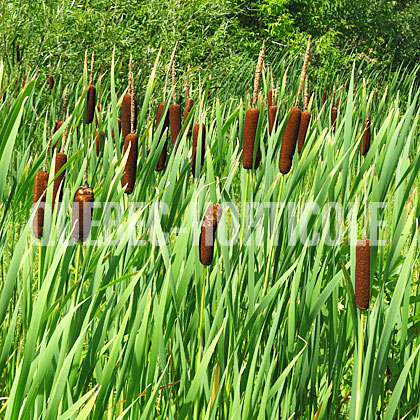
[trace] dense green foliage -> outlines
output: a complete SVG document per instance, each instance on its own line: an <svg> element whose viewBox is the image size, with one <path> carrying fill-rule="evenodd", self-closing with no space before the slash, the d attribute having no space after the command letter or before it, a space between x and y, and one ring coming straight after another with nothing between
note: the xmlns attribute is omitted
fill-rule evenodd
<svg viewBox="0 0 420 420"><path fill-rule="evenodd" d="M314 67L331 76L342 69L348 71L353 58L381 68L417 62L420 58L419 36L420 0L395 1L379 0L372 1L364 0L320 0L312 2L300 0L221 0L216 2L211 0L170 1L149 0L141 2L127 0L121 1L102 0L86 1L47 0L40 3L26 0L10 1L2 0L0 13L2 18L0 46L7 63L12 66L16 60L16 43L23 49L23 62L31 67L38 66L45 70L50 61L54 68L60 60L67 76L80 72L84 50L95 51L99 62L109 65L113 46L117 47L117 57L127 57L130 51L134 54L135 62L148 73L151 63L159 48L163 47L163 61L167 62L175 41L179 42L181 54L176 66L183 69L188 64L211 69L214 78L223 80L223 75L254 59L258 53L262 39L267 39L267 53L272 56L285 49L292 55L303 50L302 40L309 34L315 39Z"/></svg>

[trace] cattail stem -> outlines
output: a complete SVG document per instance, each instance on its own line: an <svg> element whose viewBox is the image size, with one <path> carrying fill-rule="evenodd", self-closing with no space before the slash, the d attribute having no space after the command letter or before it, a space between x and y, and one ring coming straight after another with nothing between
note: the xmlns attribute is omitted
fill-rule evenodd
<svg viewBox="0 0 420 420"><path fill-rule="evenodd" d="M175 55L178 43L179 42L176 42L172 53L168 68L166 72L164 89L164 93L163 102L167 101L166 100L166 93L169 75L170 70L171 71Z"/></svg>
<svg viewBox="0 0 420 420"><path fill-rule="evenodd" d="M175 82L175 79L176 75L174 62L173 60L172 67L172 81L171 86L172 84L172 94L173 104L177 103L176 102Z"/></svg>
<svg viewBox="0 0 420 420"><path fill-rule="evenodd" d="M361 382L362 376L363 355L364 333L364 313L365 312L361 311L360 320L359 340L358 363L358 377L357 384L356 407L356 420L362 419L362 413L359 413L360 407Z"/></svg>
<svg viewBox="0 0 420 420"><path fill-rule="evenodd" d="M47 162L52 142L54 131L54 126L53 126L47 146L46 154L45 157L44 161L43 170L46 171Z"/></svg>
<svg viewBox="0 0 420 420"><path fill-rule="evenodd" d="M87 147L86 160L86 164L84 176L84 183L87 187L88 184L87 179L88 179L88 175L89 159L89 147Z"/></svg>
<svg viewBox="0 0 420 420"><path fill-rule="evenodd" d="M262 47L260 51L256 68L254 83L253 98L252 105L254 108L256 104L258 99L258 94L259 84L261 73L262 68L264 60L264 55L265 41L263 41Z"/></svg>
<svg viewBox="0 0 420 420"><path fill-rule="evenodd" d="M309 91L309 80L308 76L306 76L305 81L304 99L304 110L307 110L309 103L310 98Z"/></svg>
<svg viewBox="0 0 420 420"><path fill-rule="evenodd" d="M64 153L64 150L68 134L69 128L69 123L68 123L64 131L63 135L62 142L60 150L60 152ZM68 119L69 115L67 113L66 119Z"/></svg>
<svg viewBox="0 0 420 420"><path fill-rule="evenodd" d="M68 98L69 92L68 85L67 85L65 90L65 94L63 102L62 111L61 119L63 120L65 115L66 115L67 106L68 102Z"/></svg>
<svg viewBox="0 0 420 420"><path fill-rule="evenodd" d="M249 184L249 175L250 177L249 171L246 171L245 191L243 207L242 212L241 232L240 239L240 244L241 248L243 244L244 230L246 213L246 207L247 199Z"/></svg>
<svg viewBox="0 0 420 420"><path fill-rule="evenodd" d="M81 251L82 243L80 240L77 245L76 257L75 274L75 285L77 285L78 281L78 275L80 263L80 255ZM75 292L73 295L73 304L75 304L76 298L76 289Z"/></svg>
<svg viewBox="0 0 420 420"><path fill-rule="evenodd" d="M89 84L92 84L93 78L94 62L94 52L92 52L91 63L90 75Z"/></svg>
<svg viewBox="0 0 420 420"><path fill-rule="evenodd" d="M295 104L297 106L299 102L299 98L302 92L306 76L309 61L310 55L311 42L311 38L309 36L308 40L307 47L304 58L304 62L302 68L299 86Z"/></svg>
<svg viewBox="0 0 420 420"><path fill-rule="evenodd" d="M41 251L42 249L41 242L40 240L38 247L38 295L40 292L41 278L41 274L42 258Z"/></svg>

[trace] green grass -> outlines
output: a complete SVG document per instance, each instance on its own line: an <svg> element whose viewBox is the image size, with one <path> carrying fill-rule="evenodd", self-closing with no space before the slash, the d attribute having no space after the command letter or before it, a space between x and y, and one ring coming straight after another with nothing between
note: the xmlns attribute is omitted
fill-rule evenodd
<svg viewBox="0 0 420 420"><path fill-rule="evenodd" d="M105 73L99 88L105 143L99 159L95 154L95 127L84 124L87 72L70 86L68 155L63 201L60 211L46 212L44 229L51 245L42 247L32 236L31 209L34 174L42 168L51 126L59 116L64 87L57 73L55 89L50 93L46 81L29 72L27 85L14 94L14 82L10 82L0 103L0 417L6 419L227 419L335 419L418 418L420 414L420 365L417 334L420 318L418 292L418 219L420 154L418 137L419 103L416 70L410 74L398 73L391 79L376 73L360 75L357 68L336 76L335 88L342 87L336 132L330 132L331 98L321 106L324 82L313 80L312 119L302 154L295 154L291 172L285 176L279 174L278 163L282 133L298 88L301 60L284 55L276 61L275 78L279 85L278 127L268 136L268 115L261 98L257 105L262 110L257 134L262 150L262 163L257 171L247 172L241 167L242 133L247 101L236 97L242 86L253 82L246 71L224 85L219 95L210 93L204 104L202 119L206 126L206 159L199 177L191 176L191 141L184 130L177 149L171 148L164 172L154 172L165 138L161 136L163 124L152 130L157 105L162 99L161 83L162 65L157 56L151 76L137 78L139 153L136 184L133 194L125 196L120 182L125 162L119 135L112 139L125 87L117 83L124 71L114 60L110 73ZM388 241L385 246L372 247L371 306L365 317L364 334L360 333L361 315L354 303L355 244L365 230L365 203L384 202L386 207L377 211L386 225L377 230L378 238ZM71 205L77 187L82 186L86 151L89 155L89 183L101 208L94 209L91 238L102 238L97 244L77 246L65 242L71 238ZM231 228L240 233L234 246L225 245L219 235L212 265L205 270L199 261L198 240L201 220L209 202L220 202L225 210L217 234L231 236ZM326 232L322 212L329 202L339 202L345 210L345 221L330 220L330 232L342 232L343 239L338 246L297 241L294 245L288 244L288 235L308 229L308 237L317 232ZM364 159L359 154L360 130L368 114L372 122L372 145ZM252 216L255 224L248 223L245 202L274 203L273 211L259 207ZM293 224L279 202L296 202L297 216ZM196 103L186 124L198 122L198 82L191 93ZM143 246L131 246L129 232L144 240ZM106 215L111 209L121 217L113 224ZM304 205L310 201L319 205L319 215ZM0 67L0 92L5 85L5 75ZM264 75L262 82L263 99L269 89ZM54 135L53 142L62 137L65 125ZM53 174L46 199L51 203ZM374 98L377 85L381 86L377 102ZM209 74L200 74L206 87ZM142 207L133 210L132 203L143 203ZM371 213L366 229L370 237Z"/></svg>

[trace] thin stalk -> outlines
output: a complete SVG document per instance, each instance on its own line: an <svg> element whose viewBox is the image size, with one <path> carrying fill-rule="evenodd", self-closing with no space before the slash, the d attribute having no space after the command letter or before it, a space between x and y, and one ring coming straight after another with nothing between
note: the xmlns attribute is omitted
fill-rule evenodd
<svg viewBox="0 0 420 420"><path fill-rule="evenodd" d="M80 255L81 251L82 243L80 240L77 245L76 261L75 272L75 284L77 284L78 278L78 274L80 262ZM75 303L75 301L76 293L73 296L73 303ZM74 291L76 292L76 290Z"/></svg>
<svg viewBox="0 0 420 420"><path fill-rule="evenodd" d="M357 392L356 401L356 419L361 419L361 413L359 413L360 405L361 382L362 376L362 370L363 352L364 330L364 311L361 311L360 321L359 342L358 368Z"/></svg>
<svg viewBox="0 0 420 420"><path fill-rule="evenodd" d="M241 231L240 242L241 248L243 244L244 229L246 212L246 205L248 193L249 179L249 171L246 171L246 178L245 193L243 206L242 211Z"/></svg>
<svg viewBox="0 0 420 420"><path fill-rule="evenodd" d="M38 246L38 266L38 295L40 291L41 275L41 266L42 262L41 249L41 241Z"/></svg>

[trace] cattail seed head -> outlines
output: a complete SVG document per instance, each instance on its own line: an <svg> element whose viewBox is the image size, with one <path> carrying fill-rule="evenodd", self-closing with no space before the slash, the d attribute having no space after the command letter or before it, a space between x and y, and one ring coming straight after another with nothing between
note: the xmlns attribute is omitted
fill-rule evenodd
<svg viewBox="0 0 420 420"><path fill-rule="evenodd" d="M214 241L216 229L221 217L222 213L222 207L218 204L210 204L206 211L202 224L200 237L199 252L200 257L200 261L203 265L208 266L210 265L213 259L214 249Z"/></svg>
<svg viewBox="0 0 420 420"><path fill-rule="evenodd" d="M194 125L193 132L193 136L192 159L192 172L194 177L196 173L196 155L198 147L198 141L200 129L200 125L201 127L201 153L200 168L202 169L205 157L205 139L206 135L205 131L205 127L204 123L197 123Z"/></svg>
<svg viewBox="0 0 420 420"><path fill-rule="evenodd" d="M63 121L57 121L55 124L53 132L54 134L60 129L63 124ZM52 148L52 154L53 154L60 140L60 137L54 144Z"/></svg>
<svg viewBox="0 0 420 420"><path fill-rule="evenodd" d="M125 194L131 194L133 190L135 185L137 164L138 150L138 141L137 134L131 133L126 136L124 143L124 154L125 154L130 145L130 149L123 174L122 175L122 186L125 187Z"/></svg>
<svg viewBox="0 0 420 420"><path fill-rule="evenodd" d="M54 128L54 133L55 133L60 129L63 124L63 121L59 120L61 121L57 121Z"/></svg>
<svg viewBox="0 0 420 420"><path fill-rule="evenodd" d="M269 89L268 94L268 109L270 109L273 105L273 89Z"/></svg>
<svg viewBox="0 0 420 420"><path fill-rule="evenodd" d="M131 106L132 94L128 93L124 95L121 108L121 118L122 134L123 140L129 134L131 133ZM133 100L134 104L134 130L136 129L137 123L137 102L134 96Z"/></svg>
<svg viewBox="0 0 420 420"><path fill-rule="evenodd" d="M171 135L171 141L172 145L174 145L181 129L181 109L179 104L172 104L169 108L169 116Z"/></svg>
<svg viewBox="0 0 420 420"><path fill-rule="evenodd" d="M190 97L189 97L186 102L185 108L184 111L184 123L188 117L189 113L190 112L192 108L194 103L192 98Z"/></svg>
<svg viewBox="0 0 420 420"><path fill-rule="evenodd" d="M260 150L259 145L257 146L255 162L255 165L253 165L253 160L255 145L255 141L259 117L260 112L258 108L249 108L246 113L245 118L243 132L243 144L242 163L244 169L258 169L261 159L261 154Z"/></svg>
<svg viewBox="0 0 420 420"><path fill-rule="evenodd" d="M332 131L335 131L336 125L337 114L338 112L337 107L334 106L331 111L331 125Z"/></svg>
<svg viewBox="0 0 420 420"><path fill-rule="evenodd" d="M94 85L90 84L87 91L87 95L86 116L86 123L90 125L93 121L95 113L96 97L96 88Z"/></svg>
<svg viewBox="0 0 420 420"><path fill-rule="evenodd" d="M156 166L155 170L159 172L163 170L165 166L167 155L167 138L166 138L162 151ZM160 121L165 104L166 103L162 102L158 105L158 108L156 118L156 129ZM168 112L165 117L165 118L162 129L162 134L169 126L169 119Z"/></svg>
<svg viewBox="0 0 420 420"><path fill-rule="evenodd" d="M376 89L374 97L375 101L377 101L378 97L378 92Z"/></svg>
<svg viewBox="0 0 420 420"><path fill-rule="evenodd" d="M54 174L55 178L53 186L53 203L52 205L54 206L57 194L59 190L61 184L61 188L59 198L59 202L63 201L62 200L63 192L63 187L65 175L65 170L64 170L56 177L56 176L61 169L67 162L67 155L64 153L60 152L56 154L55 163L55 170Z"/></svg>
<svg viewBox="0 0 420 420"><path fill-rule="evenodd" d="M94 197L93 190L87 185L78 188L74 197L72 211L72 217L73 239L77 242L85 242L90 233L92 218Z"/></svg>
<svg viewBox="0 0 420 420"><path fill-rule="evenodd" d="M369 305L370 297L370 240L366 238L358 240L356 247L356 255L355 278L355 303L357 307L361 310L368 309Z"/></svg>
<svg viewBox="0 0 420 420"><path fill-rule="evenodd" d="M45 171L38 171L35 177L33 195L33 204L36 204L40 199L40 204L35 213L33 221L33 230L35 238L41 238L43 234L43 228L45 208L46 191L48 183L49 174Z"/></svg>
<svg viewBox="0 0 420 420"><path fill-rule="evenodd" d="M104 130L101 130L100 133L98 129L96 132L96 141L95 139L96 147L96 156L98 157L100 153L100 150L102 150L104 142L104 134L105 136Z"/></svg>
<svg viewBox="0 0 420 420"><path fill-rule="evenodd" d="M279 162L279 168L281 173L286 174L289 172L292 166L292 161L296 146L300 123L301 117L301 110L296 107L292 107L290 111L290 115L283 134Z"/></svg>
<svg viewBox="0 0 420 420"><path fill-rule="evenodd" d="M301 153L301 151L304 145L305 140L311 117L311 113L309 111L305 110L301 113L301 117L298 134L298 153Z"/></svg>
<svg viewBox="0 0 420 420"><path fill-rule="evenodd" d="M277 106L270 106L268 111L269 123L269 134L271 134L274 127L275 119L276 119L277 111L278 110Z"/></svg>
<svg viewBox="0 0 420 420"><path fill-rule="evenodd" d="M322 105L324 105L326 101L326 95L327 93L325 89L323 94L322 101Z"/></svg>
<svg viewBox="0 0 420 420"><path fill-rule="evenodd" d="M53 90L54 86L54 78L52 74L50 72L48 79L49 89L52 90Z"/></svg>
<svg viewBox="0 0 420 420"><path fill-rule="evenodd" d="M360 142L360 152L363 156L367 154L370 148L371 138L371 122L369 118L366 118L365 123L364 129L363 136Z"/></svg>

